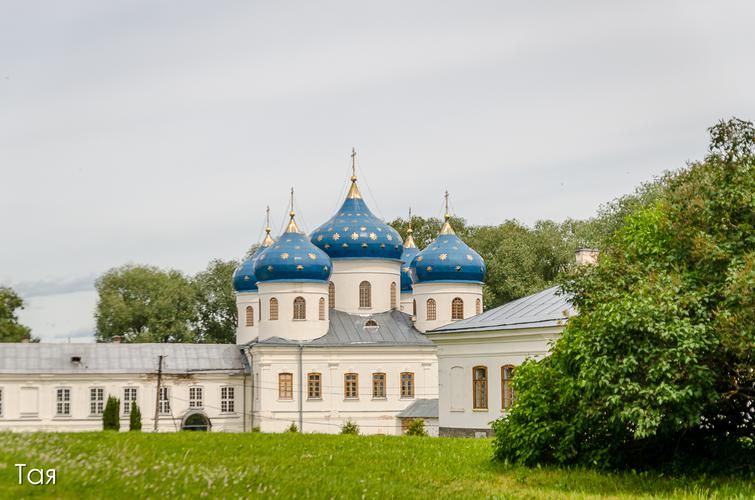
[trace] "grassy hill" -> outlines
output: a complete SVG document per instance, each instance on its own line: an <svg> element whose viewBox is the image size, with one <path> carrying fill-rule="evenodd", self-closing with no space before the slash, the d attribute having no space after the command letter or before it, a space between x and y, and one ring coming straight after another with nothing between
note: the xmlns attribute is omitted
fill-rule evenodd
<svg viewBox="0 0 755 500"><path fill-rule="evenodd" d="M755 487L745 481L703 478L666 478L651 474L604 474L581 470L536 469L512 468L490 462L491 444L489 440L424 438L377 436L372 437L293 434L246 434L180 433L155 435L146 433L101 433L72 434L22 434L0 433L0 498L165 498L206 496L212 498L274 497L359 498L614 498L632 497L653 498L755 498ZM19 486L16 463L25 463L30 467L57 469L57 485Z"/></svg>

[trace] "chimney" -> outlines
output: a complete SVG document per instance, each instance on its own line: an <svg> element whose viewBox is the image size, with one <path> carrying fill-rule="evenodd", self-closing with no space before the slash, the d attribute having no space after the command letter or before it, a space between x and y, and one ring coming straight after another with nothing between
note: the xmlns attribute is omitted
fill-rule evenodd
<svg viewBox="0 0 755 500"><path fill-rule="evenodd" d="M576 264L579 266L586 265L593 265L597 263L599 253L598 249L590 248L580 248L576 250L575 255Z"/></svg>
<svg viewBox="0 0 755 500"><path fill-rule="evenodd" d="M111 342L114 344L120 344L121 342L121 336L116 335L111 338Z"/></svg>

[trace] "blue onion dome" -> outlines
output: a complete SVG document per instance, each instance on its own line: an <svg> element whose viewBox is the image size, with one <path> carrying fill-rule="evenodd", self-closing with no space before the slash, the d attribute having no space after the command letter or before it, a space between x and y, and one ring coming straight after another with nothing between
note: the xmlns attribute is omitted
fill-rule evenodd
<svg viewBox="0 0 755 500"><path fill-rule="evenodd" d="M265 229L266 234L262 242L255 252L244 260L234 271L232 280L233 288L236 292L253 292L257 291L257 280L253 270L255 260L268 248L274 244L274 241L270 234L271 230L269 223L269 212L268 215L268 223Z"/></svg>
<svg viewBox="0 0 755 500"><path fill-rule="evenodd" d="M410 226L407 231L407 237L403 244L404 249L401 258L402 263L400 279L402 292L410 292L413 290L412 283L413 285L410 269L411 261L421 252L417 247L412 235L413 231L410 224Z"/></svg>
<svg viewBox="0 0 755 500"><path fill-rule="evenodd" d="M482 283L487 268L481 256L462 241L454 232L449 222L450 216L446 208L445 220L438 237L415 257L410 266L410 271L414 283L431 282L467 282Z"/></svg>
<svg viewBox="0 0 755 500"><path fill-rule="evenodd" d="M327 282L331 273L332 265L330 257L324 252L311 243L306 235L300 231L294 219L293 209L290 214L291 218L286 230L274 244L265 250L254 262L254 273L257 278L258 282L284 281L289 282L305 282L318 281Z"/></svg>
<svg viewBox="0 0 755 500"><path fill-rule="evenodd" d="M352 183L346 199L336 214L329 220L314 231L311 235L311 242L324 251L333 259L401 259L403 248L401 236L397 231L377 217L370 211L362 197L356 183L356 176L352 175L351 179Z"/></svg>

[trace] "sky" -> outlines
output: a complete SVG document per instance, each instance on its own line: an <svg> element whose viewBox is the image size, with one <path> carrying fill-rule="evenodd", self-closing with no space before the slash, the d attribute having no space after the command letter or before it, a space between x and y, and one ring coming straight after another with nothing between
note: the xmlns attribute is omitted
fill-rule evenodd
<svg viewBox="0 0 755 500"><path fill-rule="evenodd" d="M666 171L705 155L708 127L727 117L755 120L754 3L750 1L524 2L491 1L271 2L239 1L0 1L0 285L16 288L27 304L20 317L43 342L93 340L96 277L111 268L133 262L197 273L212 259L239 259L263 234L265 206L270 205L276 233L283 229L289 189L295 187L298 221L309 232L332 215L346 192L352 146L357 149L359 183L373 211L387 221L412 211L424 217L441 215L443 191L449 189L453 212L474 224L495 224L512 217L529 225L540 219L589 218L603 204Z"/></svg>

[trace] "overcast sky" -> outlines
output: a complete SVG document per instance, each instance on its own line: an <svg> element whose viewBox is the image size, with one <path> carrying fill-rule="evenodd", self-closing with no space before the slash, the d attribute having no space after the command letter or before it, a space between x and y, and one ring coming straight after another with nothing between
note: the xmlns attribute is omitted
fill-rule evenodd
<svg viewBox="0 0 755 500"><path fill-rule="evenodd" d="M15 286L28 303L21 319L44 341L92 339L95 277L109 268L132 262L197 272L212 258L239 258L261 235L265 205L270 204L277 231L281 227L289 187L295 186L301 225L310 231L331 216L345 192L351 146L357 147L361 183L374 212L389 220L411 209L420 216L439 216L443 190L450 190L454 212L476 224L493 224L512 217L529 224L539 219L588 218L605 202L630 191L641 182L704 155L709 125L733 115L752 120L755 116L755 3L751 1L543 2L399 2L105 1L0 1L0 284Z"/></svg>

